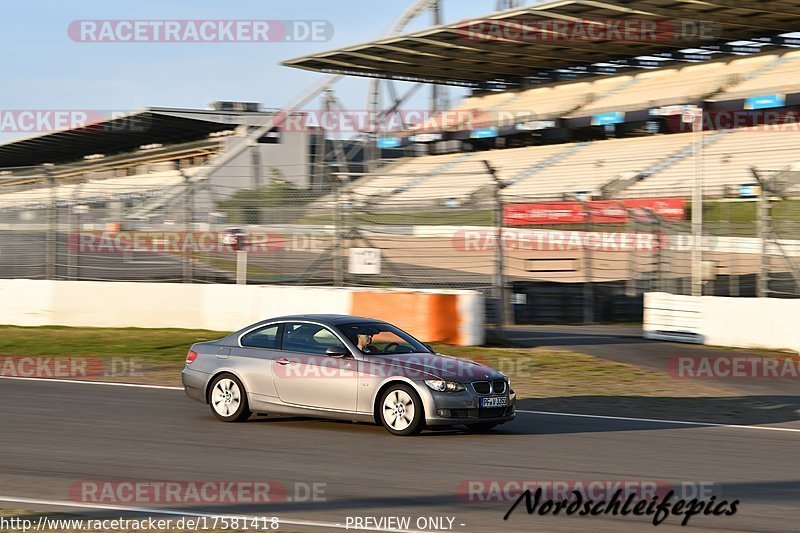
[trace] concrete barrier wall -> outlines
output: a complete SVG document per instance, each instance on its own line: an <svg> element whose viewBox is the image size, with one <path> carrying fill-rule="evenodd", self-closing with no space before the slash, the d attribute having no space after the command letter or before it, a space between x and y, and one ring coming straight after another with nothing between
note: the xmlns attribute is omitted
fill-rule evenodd
<svg viewBox="0 0 800 533"><path fill-rule="evenodd" d="M644 334L647 338L701 343L710 345L800 352L800 329L796 323L800 314L800 299L754 298L699 297L679 296L663 293L646 293L644 300Z"/></svg>
<svg viewBox="0 0 800 533"><path fill-rule="evenodd" d="M382 319L395 324L427 342L442 342L459 345L481 345L484 341L484 307L482 294L474 291L419 291L407 289L383 290L336 288L149 283L69 281L14 280L0 280L0 324L27 326L56 325L83 327L181 328L232 331L259 320L280 315L311 313L351 314Z"/></svg>

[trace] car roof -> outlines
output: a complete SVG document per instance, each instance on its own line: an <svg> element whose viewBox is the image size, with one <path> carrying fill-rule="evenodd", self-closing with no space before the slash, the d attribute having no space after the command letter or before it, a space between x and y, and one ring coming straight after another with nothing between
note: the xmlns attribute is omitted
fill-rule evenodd
<svg viewBox="0 0 800 533"><path fill-rule="evenodd" d="M263 322L266 322L300 320L314 321L329 325L338 325L358 322L361 323L385 323L385 321L372 318L348 315L334 314L300 314L296 315L289 315L272 318Z"/></svg>

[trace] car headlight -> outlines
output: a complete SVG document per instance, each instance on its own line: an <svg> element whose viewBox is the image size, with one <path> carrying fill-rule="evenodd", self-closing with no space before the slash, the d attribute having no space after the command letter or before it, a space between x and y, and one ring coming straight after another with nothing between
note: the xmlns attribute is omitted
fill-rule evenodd
<svg viewBox="0 0 800 533"><path fill-rule="evenodd" d="M430 388L435 391L442 392L457 392L465 390L464 385L458 382L441 380L425 380L425 384Z"/></svg>

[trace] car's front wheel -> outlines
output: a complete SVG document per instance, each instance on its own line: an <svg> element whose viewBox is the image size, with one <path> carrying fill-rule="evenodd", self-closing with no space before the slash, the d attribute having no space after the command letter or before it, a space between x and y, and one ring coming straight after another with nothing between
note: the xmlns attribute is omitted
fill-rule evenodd
<svg viewBox="0 0 800 533"><path fill-rule="evenodd" d="M412 387L404 384L399 384L389 387L384 393L380 402L380 415L382 424L390 433L400 436L405 436L417 434L424 428L424 414L421 400Z"/></svg>
<svg viewBox="0 0 800 533"><path fill-rule="evenodd" d="M209 404L214 415L220 420L227 422L238 422L246 420L251 414L248 403L245 389L239 379L230 374L223 374L216 377L212 383L209 395Z"/></svg>

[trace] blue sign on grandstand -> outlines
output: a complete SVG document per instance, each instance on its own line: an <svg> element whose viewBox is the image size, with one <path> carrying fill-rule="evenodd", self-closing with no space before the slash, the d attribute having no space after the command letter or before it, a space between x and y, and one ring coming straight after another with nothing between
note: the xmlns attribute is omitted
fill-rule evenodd
<svg viewBox="0 0 800 533"><path fill-rule="evenodd" d="M591 124L597 126L601 126L617 124L624 122L625 113L619 112L610 112L606 113L598 114L593 116Z"/></svg>
<svg viewBox="0 0 800 533"><path fill-rule="evenodd" d="M772 94L770 95L764 95L747 98L745 102L745 110L755 110L773 108L785 106L786 97L782 94Z"/></svg>
<svg viewBox="0 0 800 533"><path fill-rule="evenodd" d="M482 128L478 128L471 131L470 137L475 139L490 138L498 137L499 133L499 129L496 127L486 127Z"/></svg>
<svg viewBox="0 0 800 533"><path fill-rule="evenodd" d="M402 142L400 138L392 137L388 137L379 139L377 144L379 148L383 149L387 149L400 147Z"/></svg>
<svg viewBox="0 0 800 533"><path fill-rule="evenodd" d="M760 192L760 188L759 184L755 183L749 183L740 185L739 190L739 198L755 198L759 196Z"/></svg>

